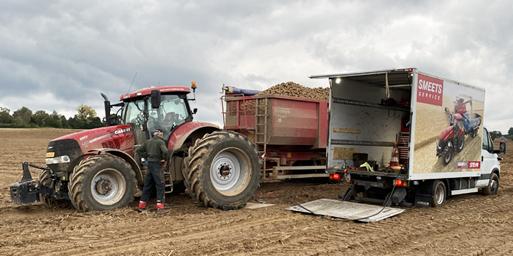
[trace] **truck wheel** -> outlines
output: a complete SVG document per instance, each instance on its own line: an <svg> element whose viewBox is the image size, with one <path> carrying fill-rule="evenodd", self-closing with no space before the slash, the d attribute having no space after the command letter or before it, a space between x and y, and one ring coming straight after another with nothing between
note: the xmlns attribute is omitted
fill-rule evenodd
<svg viewBox="0 0 513 256"><path fill-rule="evenodd" d="M485 195L496 195L498 191L499 187L499 178L497 174L495 173L491 173L490 180L488 186L482 190L482 193Z"/></svg>
<svg viewBox="0 0 513 256"><path fill-rule="evenodd" d="M83 160L75 167L73 172L70 176L70 180L68 184L69 196L74 207L80 211L103 210L108 210L125 206L129 204L133 199L134 190L136 181L134 172L129 164L121 158L112 155L104 154L87 158Z"/></svg>
<svg viewBox="0 0 513 256"><path fill-rule="evenodd" d="M251 199L259 185L260 179L260 166L258 158L258 154L253 144L244 137L237 133L225 131L219 131L210 134L206 134L202 139L197 140L193 147L189 147L189 155L185 161L186 165L186 183L189 187L188 189L192 197L207 207L212 207L227 210L238 209L244 207L249 199Z"/></svg>
<svg viewBox="0 0 513 256"><path fill-rule="evenodd" d="M432 197L431 202L431 206L434 207L439 207L445 203L447 195L447 189L445 183L439 180L435 180L432 184L431 191L431 195Z"/></svg>

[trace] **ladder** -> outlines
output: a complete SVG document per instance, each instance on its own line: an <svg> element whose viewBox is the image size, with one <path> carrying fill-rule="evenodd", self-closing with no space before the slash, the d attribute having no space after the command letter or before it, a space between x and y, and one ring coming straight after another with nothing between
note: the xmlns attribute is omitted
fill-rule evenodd
<svg viewBox="0 0 513 256"><path fill-rule="evenodd" d="M165 188L164 191L165 194L169 194L173 192L173 179L171 173L171 168L169 167L173 167L175 166L174 164L175 158L171 157L170 157L167 163L167 165L163 166L161 170L163 172Z"/></svg>
<svg viewBox="0 0 513 256"><path fill-rule="evenodd" d="M256 111L255 134L255 142L259 156L262 156L263 162L263 177L265 180L266 164L266 156L268 136L268 126L267 124L269 115L268 110L268 100L267 96L262 98L256 98Z"/></svg>

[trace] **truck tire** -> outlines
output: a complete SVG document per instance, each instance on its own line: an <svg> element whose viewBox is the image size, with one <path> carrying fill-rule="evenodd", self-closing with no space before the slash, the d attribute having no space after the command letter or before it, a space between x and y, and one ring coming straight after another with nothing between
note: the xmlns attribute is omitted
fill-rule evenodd
<svg viewBox="0 0 513 256"><path fill-rule="evenodd" d="M432 182L431 191L431 202L430 202L432 207L438 207L442 206L445 202L447 198L447 188L445 184L445 183L439 180L436 180Z"/></svg>
<svg viewBox="0 0 513 256"><path fill-rule="evenodd" d="M81 211L104 210L108 210L125 206L133 201L134 189L137 184L134 172L129 164L121 158L108 154L103 154L84 159L75 167L68 183L69 196L72 203L75 208Z"/></svg>
<svg viewBox="0 0 513 256"><path fill-rule="evenodd" d="M189 154L185 161L186 165L186 184L192 197L200 203L207 207L212 207L224 210L229 210L238 209L244 207L249 199L253 197L260 183L260 167L258 155L255 147L248 139L237 133L226 131L217 131L210 134L206 134L202 139L198 139L193 146L189 148Z"/></svg>
<svg viewBox="0 0 513 256"><path fill-rule="evenodd" d="M482 189L482 193L485 195L496 195L498 191L499 187L499 177L495 172L491 173L490 180L488 185L486 188Z"/></svg>

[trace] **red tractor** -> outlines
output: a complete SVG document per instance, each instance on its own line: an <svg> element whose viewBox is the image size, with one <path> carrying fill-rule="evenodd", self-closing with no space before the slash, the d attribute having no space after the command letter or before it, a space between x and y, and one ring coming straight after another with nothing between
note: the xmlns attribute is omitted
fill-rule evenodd
<svg viewBox="0 0 513 256"><path fill-rule="evenodd" d="M127 206L136 197L140 195L146 169L144 164L135 153L135 149L143 144L149 138L152 131L158 128L163 130L170 153L170 157L163 169L166 183L166 192L172 192L174 185L184 184L193 198L205 206L227 210L241 208L254 194L260 182L260 161L255 147L246 137L234 132L220 130L215 124L192 121L197 109L191 110L189 102L195 98L188 98L191 90L184 86L158 86L139 90L121 96L119 103L112 104L103 93L107 127L81 131L50 140L46 155L46 166L41 167L26 163L23 164L23 179L10 187L12 201L19 204L29 204L39 201L51 205L70 202L79 211L106 210ZM29 166L41 169L38 181L33 181L30 174ZM118 108L115 114L111 114L112 108ZM193 82L192 92L197 88Z"/></svg>

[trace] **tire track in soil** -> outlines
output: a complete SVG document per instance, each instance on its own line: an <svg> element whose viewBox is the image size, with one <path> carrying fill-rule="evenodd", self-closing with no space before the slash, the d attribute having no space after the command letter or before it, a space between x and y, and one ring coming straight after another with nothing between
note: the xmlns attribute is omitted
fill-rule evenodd
<svg viewBox="0 0 513 256"><path fill-rule="evenodd" d="M149 242L155 246L169 243L169 240L173 240L173 242L187 241L209 237L213 234L224 234L228 232L233 232L252 228L256 228L262 225L269 224L286 220L295 219L287 217L278 218L249 220L245 218L239 218L236 220L230 219L227 221L221 221L213 220L209 222L197 224L195 229L188 226L183 228L177 232L171 232L167 227L157 230L152 230L149 240L143 240L148 234L144 233L140 233L124 237L121 239L111 240L94 244L94 250L90 249L85 253L81 253L84 248L75 248L45 255L104 255L115 254L120 251L128 252L132 249Z"/></svg>
<svg viewBox="0 0 513 256"><path fill-rule="evenodd" d="M0 242L0 255L7 255L164 255L324 255L342 254L353 255L406 255L419 254L442 255L513 255L513 249L513 195L513 161L507 156L503 162L500 191L498 196L467 195L454 197L441 208L413 208L396 217L376 223L365 224L346 221L335 221L328 218L287 212L283 209L291 204L322 198L334 198L339 191L337 185L298 183L267 184L259 190L258 198L277 205L273 207L255 210L223 211L199 208L183 195L170 198L173 206L169 213L162 216L138 214L130 209L121 209L109 212L79 213L69 209L48 210L40 206L32 206L25 209L11 206L7 186L21 176L21 160L32 158L37 161L42 160L48 139L56 136L56 131L9 131L8 135L0 128L0 137L5 143L0 149L0 154L10 155L0 166ZM33 139L39 136L48 136L44 139Z"/></svg>

